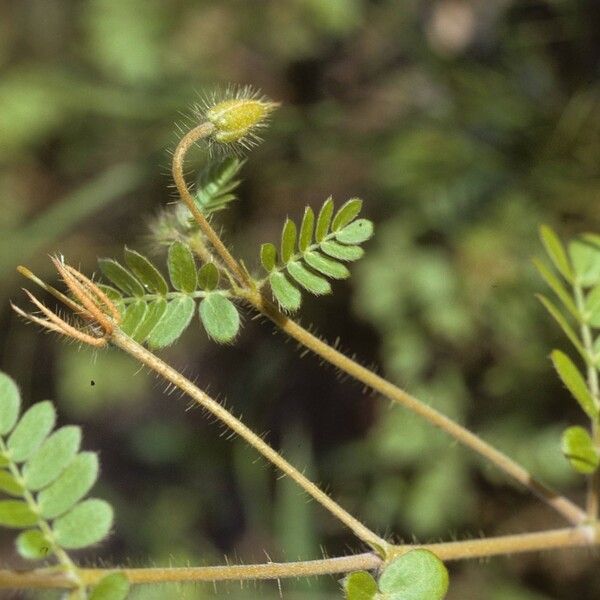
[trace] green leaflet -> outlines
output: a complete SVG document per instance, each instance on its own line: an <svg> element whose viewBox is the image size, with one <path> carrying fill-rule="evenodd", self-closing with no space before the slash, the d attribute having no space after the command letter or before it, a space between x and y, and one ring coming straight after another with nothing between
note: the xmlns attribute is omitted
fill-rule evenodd
<svg viewBox="0 0 600 600"><path fill-rule="evenodd" d="M590 287L600 283L600 248L592 242L584 239L577 239L570 243L568 249L577 282L584 287Z"/></svg>
<svg viewBox="0 0 600 600"><path fill-rule="evenodd" d="M342 264L318 253L314 251L310 251L305 253L303 257L307 264L315 270L333 279L344 279L350 277L350 271Z"/></svg>
<svg viewBox="0 0 600 600"><path fill-rule="evenodd" d="M22 497L23 488L14 477L12 474L4 470L0 470L0 491L4 492L10 495L15 496Z"/></svg>
<svg viewBox="0 0 600 600"><path fill-rule="evenodd" d="M31 527L37 523L37 516L31 510L25 502L18 500L0 500L0 526L18 528Z"/></svg>
<svg viewBox="0 0 600 600"><path fill-rule="evenodd" d="M562 381L587 415L592 419L597 419L598 415L598 408L594 399L591 395L584 379L578 369L568 356L559 350L554 350L551 354L552 361Z"/></svg>
<svg viewBox="0 0 600 600"><path fill-rule="evenodd" d="M206 263L199 269L198 276L198 284L201 289L205 291L212 291L218 286L220 277L218 269L214 263Z"/></svg>
<svg viewBox="0 0 600 600"><path fill-rule="evenodd" d="M301 292L293 285L292 285L284 274L278 271L273 271L269 277L269 281L273 295L281 308L286 311L295 311L300 307L301 301Z"/></svg>
<svg viewBox="0 0 600 600"><path fill-rule="evenodd" d="M7 446L13 461L18 462L22 462L29 458L32 454L37 449L52 430L55 424L56 415L52 403L48 401L44 401L34 405L26 411L20 420L8 439Z"/></svg>
<svg viewBox="0 0 600 600"><path fill-rule="evenodd" d="M315 238L318 243L322 242L329 230L334 208L333 198L329 197L325 202L321 208L318 215L315 231Z"/></svg>
<svg viewBox="0 0 600 600"><path fill-rule="evenodd" d="M150 347L158 349L163 348L171 344L179 338L188 326L194 313L195 303L191 297L183 295L170 301L162 317L153 329L148 337L147 342Z"/></svg>
<svg viewBox="0 0 600 600"><path fill-rule="evenodd" d="M285 264L290 260L294 252L296 242L297 232L295 223L291 219L286 219L282 232L280 253L282 262Z"/></svg>
<svg viewBox="0 0 600 600"><path fill-rule="evenodd" d="M546 265L541 261L534 258L533 263L542 277L575 319L581 320L581 316L571 296L562 283Z"/></svg>
<svg viewBox="0 0 600 600"><path fill-rule="evenodd" d="M125 574L120 572L116 572L105 576L100 581L93 589L89 596L89 600L125 600L129 591L129 582Z"/></svg>
<svg viewBox="0 0 600 600"><path fill-rule="evenodd" d="M361 258L364 254L364 250L358 246L348 246L332 241L325 241L320 245L320 249L329 256L336 259L346 261L355 261Z"/></svg>
<svg viewBox="0 0 600 600"><path fill-rule="evenodd" d="M52 554L51 546L42 533L36 529L30 529L19 534L16 540L16 545L18 553L24 558L31 560L37 560L46 558Z"/></svg>
<svg viewBox="0 0 600 600"><path fill-rule="evenodd" d="M275 267L277 259L277 251L275 246L271 243L265 243L261 245L260 257L261 263L267 272L271 272Z"/></svg>
<svg viewBox="0 0 600 600"><path fill-rule="evenodd" d="M188 246L181 242L175 242L169 247L168 256L168 269L170 278L174 288L185 293L191 293L195 291L197 286L197 274L196 267L192 252Z"/></svg>
<svg viewBox="0 0 600 600"><path fill-rule="evenodd" d="M19 415L21 400L19 391L14 381L4 373L0 372L0 435L4 435L11 431L14 427Z"/></svg>
<svg viewBox="0 0 600 600"><path fill-rule="evenodd" d="M204 214L208 215L214 212L227 208L229 203L237 199L233 191L238 187L240 180L234 179L243 165L245 161L239 159L234 157L227 157L220 161L212 161L200 174L197 180L197 190L194 198L198 207Z"/></svg>
<svg viewBox="0 0 600 600"><path fill-rule="evenodd" d="M108 279L128 296L142 296L144 293L144 287L128 270L115 260L108 258L100 258L98 262L100 269L104 276Z"/></svg>
<svg viewBox="0 0 600 600"><path fill-rule="evenodd" d="M125 257L125 261L133 273L150 292L154 292L163 295L167 294L168 290L168 285L164 278L157 268L152 264L148 258L137 252L126 247L124 253Z"/></svg>
<svg viewBox="0 0 600 600"><path fill-rule="evenodd" d="M315 219L314 212L311 207L307 206L304 213L300 229L300 232L298 242L298 247L301 252L305 252L309 245L311 244L313 233Z"/></svg>
<svg viewBox="0 0 600 600"><path fill-rule="evenodd" d="M146 340L165 313L167 308L167 299L161 298L148 305L148 309L146 312L143 320L135 330L133 337L135 341L142 343Z"/></svg>
<svg viewBox="0 0 600 600"><path fill-rule="evenodd" d="M331 286L327 280L311 272L298 261L294 261L287 264L287 271L294 280L307 290L316 295L323 295L331 292Z"/></svg>
<svg viewBox="0 0 600 600"><path fill-rule="evenodd" d="M52 519L62 514L68 510L77 502L87 494L97 479L99 466L97 455L92 452L82 452L75 457L69 465L54 482L38 494L37 500L42 516L47 519Z"/></svg>
<svg viewBox="0 0 600 600"><path fill-rule="evenodd" d="M375 600L378 590L377 583L370 573L364 571L360 571L349 574L343 581L343 584L346 600Z"/></svg>
<svg viewBox="0 0 600 600"><path fill-rule="evenodd" d="M600 284L598 284L590 291L586 298L585 307L586 311L585 320L589 325L595 328L600 328Z"/></svg>
<svg viewBox="0 0 600 600"><path fill-rule="evenodd" d="M240 325L240 319L238 311L234 304L227 298L221 294L217 293L212 293L202 300L199 306L199 312L200 318L209 337L217 342L224 343L230 342L235 338L239 331Z"/></svg>
<svg viewBox="0 0 600 600"><path fill-rule="evenodd" d="M352 198L342 205L342 206L337 212L331 224L331 231L336 232L342 229L356 218L362 209L362 200L358 198Z"/></svg>
<svg viewBox="0 0 600 600"><path fill-rule="evenodd" d="M99 499L87 499L74 507L67 513L53 522L52 529L56 540L59 545L67 549L75 549L87 547L100 541L108 534L112 526L113 518L113 510L107 502Z"/></svg>
<svg viewBox="0 0 600 600"><path fill-rule="evenodd" d="M379 590L391 600L442 600L446 595L449 583L448 573L443 563L432 552L422 549L415 549L393 560L384 570L379 580Z"/></svg>
<svg viewBox="0 0 600 600"><path fill-rule="evenodd" d="M25 484L29 490L38 490L53 482L69 464L79 449L81 438L81 429L76 426L66 426L59 429L48 438L26 463L23 469L23 476Z"/></svg>
<svg viewBox="0 0 600 600"><path fill-rule="evenodd" d="M374 230L372 222L366 219L359 219L354 221L336 233L335 238L340 242L346 244L360 244L371 238Z"/></svg>
<svg viewBox="0 0 600 600"><path fill-rule="evenodd" d="M147 304L142 300L137 300L131 304L128 305L124 313L120 328L125 334L133 338L137 329L141 324L144 319L147 312Z"/></svg>
<svg viewBox="0 0 600 600"><path fill-rule="evenodd" d="M573 275L570 263L561 241L553 230L549 227L543 224L540 228L540 237L548 255L557 269L566 280L572 282L573 280Z"/></svg>
<svg viewBox="0 0 600 600"><path fill-rule="evenodd" d="M583 474L592 474L598 467L599 461L599 457L589 433L583 428L578 426L574 426L566 429L563 433L561 441L561 448L564 455L568 460L574 470Z"/></svg>

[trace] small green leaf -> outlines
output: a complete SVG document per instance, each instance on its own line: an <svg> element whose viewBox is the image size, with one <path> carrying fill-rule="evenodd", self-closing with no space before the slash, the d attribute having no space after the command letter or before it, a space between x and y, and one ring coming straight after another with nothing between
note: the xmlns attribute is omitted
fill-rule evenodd
<svg viewBox="0 0 600 600"><path fill-rule="evenodd" d="M335 236L338 241L345 244L359 244L371 238L374 230L372 222L366 219L358 219L336 233Z"/></svg>
<svg viewBox="0 0 600 600"><path fill-rule="evenodd" d="M113 518L113 511L111 506L103 500L97 499L88 499L77 505L63 516L55 520L53 524L53 533L58 544L67 549L75 549L87 547L100 541L107 536L112 526Z"/></svg>
<svg viewBox="0 0 600 600"><path fill-rule="evenodd" d="M52 519L64 513L87 494L97 479L99 466L97 455L92 452L82 452L76 456L68 466L54 482L38 494L37 500L42 516L47 519Z"/></svg>
<svg viewBox="0 0 600 600"><path fill-rule="evenodd" d="M273 295L283 310L290 311L295 311L300 307L301 301L301 292L293 285L292 285L284 274L278 271L273 271L269 277L269 281Z"/></svg>
<svg viewBox="0 0 600 600"><path fill-rule="evenodd" d="M600 461L599 457L589 433L583 428L578 426L574 426L566 429L563 433L561 443L562 452L569 461L573 469L578 472L584 474L592 474L597 468Z"/></svg>
<svg viewBox="0 0 600 600"><path fill-rule="evenodd" d="M581 316L571 296L562 283L546 265L541 261L534 258L533 263L542 277L575 319L581 320Z"/></svg>
<svg viewBox="0 0 600 600"><path fill-rule="evenodd" d="M362 200L358 198L352 198L342 205L342 206L337 212L332 222L331 231L336 232L344 228L356 218L362 209Z"/></svg>
<svg viewBox="0 0 600 600"><path fill-rule="evenodd" d="M241 180L234 178L241 168L245 161L239 159L235 157L228 157L218 161L211 161L205 169L200 174L197 181L197 190L195 196L196 203L202 212L207 215L226 208L230 202L237 198L233 192L238 186Z"/></svg>
<svg viewBox="0 0 600 600"><path fill-rule="evenodd" d="M598 418L598 408L594 399L590 393L583 377L578 369L568 356L559 350L554 350L551 354L552 361L562 381L587 415L592 419Z"/></svg>
<svg viewBox="0 0 600 600"><path fill-rule="evenodd" d="M213 293L204 298L200 304L199 309L200 318L209 337L220 343L226 343L232 341L236 336L239 330L240 324L240 319L238 311L234 304L227 298L221 294L217 293Z"/></svg>
<svg viewBox="0 0 600 600"><path fill-rule="evenodd" d="M66 426L59 429L49 437L25 464L23 471L23 477L27 488L31 490L38 490L53 482L69 464L77 452L81 441L81 429L76 426Z"/></svg>
<svg viewBox="0 0 600 600"><path fill-rule="evenodd" d="M316 295L323 295L331 292L331 287L328 281L310 271L299 262L298 261L295 261L288 263L287 268L289 274L294 280L307 290Z"/></svg>
<svg viewBox="0 0 600 600"><path fill-rule="evenodd" d="M347 600L375 600L378 590L376 581L368 572L362 571L349 574L343 581L345 596Z"/></svg>
<svg viewBox="0 0 600 600"><path fill-rule="evenodd" d="M281 243L281 261L285 264L290 260L294 252L296 241L297 232L295 223L288 218L285 222L282 232Z"/></svg>
<svg viewBox="0 0 600 600"><path fill-rule="evenodd" d="M4 435L11 431L15 425L19 415L21 400L19 391L17 385L9 376L0 371L0 435Z"/></svg>
<svg viewBox="0 0 600 600"><path fill-rule="evenodd" d="M173 285L176 289L185 293L191 293L195 291L197 286L197 274L195 262L190 248L184 243L177 241L170 246L168 253L168 268L171 281Z"/></svg>
<svg viewBox="0 0 600 600"><path fill-rule="evenodd" d="M16 547L18 552L23 558L31 560L37 560L46 558L52 555L52 549L50 544L41 531L34 529L29 529L19 534L16 540Z"/></svg>
<svg viewBox="0 0 600 600"><path fill-rule="evenodd" d="M347 246L331 240L327 240L320 244L320 249L329 256L336 259L346 261L355 261L361 258L364 254L364 250L359 246Z"/></svg>
<svg viewBox="0 0 600 600"><path fill-rule="evenodd" d="M311 207L307 206L305 210L300 229L298 245L300 252L305 252L310 245L312 241L315 217Z"/></svg>
<svg viewBox="0 0 600 600"><path fill-rule="evenodd" d="M583 239L579 239L569 243L569 252L576 278L579 284L585 287L590 287L600 283L600 248L593 243Z"/></svg>
<svg viewBox="0 0 600 600"><path fill-rule="evenodd" d="M147 341L150 347L159 349L168 346L177 340L189 325L194 313L195 303L191 297L183 295L169 302L163 316L153 329L150 334Z"/></svg>
<svg viewBox="0 0 600 600"><path fill-rule="evenodd" d="M303 258L310 267L323 274L334 279L344 279L349 277L350 273L346 266L340 263L322 255L314 251L309 251L304 254Z"/></svg>
<svg viewBox="0 0 600 600"><path fill-rule="evenodd" d="M126 247L125 250L125 261L133 273L150 292L155 292L165 296L168 292L168 287L167 283L162 275L152 262L148 258L137 252Z"/></svg>
<svg viewBox="0 0 600 600"><path fill-rule="evenodd" d="M555 305L546 297L541 294L537 294L536 296L546 309L559 325L568 338L577 350L584 360L587 360L587 354L574 331L566 319Z"/></svg>
<svg viewBox="0 0 600 600"><path fill-rule="evenodd" d="M97 283L98 287L104 292L111 301L118 303L123 300L123 296L121 292L115 288L111 286L105 284Z"/></svg>
<svg viewBox="0 0 600 600"><path fill-rule="evenodd" d="M219 271L214 263L205 263L200 269L198 273L198 284L201 289L207 291L213 291L218 285L220 277Z"/></svg>
<svg viewBox="0 0 600 600"><path fill-rule="evenodd" d="M22 496L23 489L22 485L18 482L12 474L4 470L0 470L0 491L4 492L13 496Z"/></svg>
<svg viewBox="0 0 600 600"><path fill-rule="evenodd" d="M549 227L543 224L540 228L540 237L548 255L557 269L568 281L573 282L573 275L570 263L561 241L553 230Z"/></svg>
<svg viewBox="0 0 600 600"><path fill-rule="evenodd" d="M158 300L149 304L148 309L143 320L135 330L133 338L140 343L144 342L152 332L154 328L162 318L167 308L167 300L163 298L159 298Z"/></svg>
<svg viewBox="0 0 600 600"><path fill-rule="evenodd" d="M261 245L260 257L261 263L267 272L271 272L275 267L277 259L277 251L275 245L271 243L265 243Z"/></svg>
<svg viewBox="0 0 600 600"><path fill-rule="evenodd" d="M417 549L408 552L392 561L384 570L379 580L379 587L383 594L389 594L389 599L400 600L442 600L446 595L449 583L448 573L443 563L432 552L422 549Z"/></svg>
<svg viewBox="0 0 600 600"><path fill-rule="evenodd" d="M600 284L599 284L591 290L587 296L585 305L586 311L586 316L585 321L591 326L595 328L600 328Z"/></svg>
<svg viewBox="0 0 600 600"><path fill-rule="evenodd" d="M144 295L144 287L128 270L115 260L108 258L102 258L97 261L101 271L108 279L128 296L140 296Z"/></svg>
<svg viewBox="0 0 600 600"><path fill-rule="evenodd" d="M105 576L99 582L99 583L93 588L88 600L125 600L128 594L130 585L128 580L124 573L120 572L116 572Z"/></svg>
<svg viewBox="0 0 600 600"><path fill-rule="evenodd" d="M148 309L146 302L142 300L136 300L136 301L128 305L125 311L119 328L127 335L133 338L137 329L141 324L145 317Z"/></svg>
<svg viewBox="0 0 600 600"><path fill-rule="evenodd" d="M18 500L2 500L0 503L0 526L18 528L30 527L36 524L38 519L37 515L31 510L25 502Z"/></svg>
<svg viewBox="0 0 600 600"><path fill-rule="evenodd" d="M327 234L328 234L334 208L334 203L332 197L329 197L325 202L321 208L318 215L315 231L315 238L317 242L321 243Z"/></svg>
<svg viewBox="0 0 600 600"><path fill-rule="evenodd" d="M7 443L11 458L16 462L21 462L27 460L31 455L37 449L52 430L55 424L56 415L54 407L50 401L44 401L34 405L26 411L13 431L10 436Z"/></svg>

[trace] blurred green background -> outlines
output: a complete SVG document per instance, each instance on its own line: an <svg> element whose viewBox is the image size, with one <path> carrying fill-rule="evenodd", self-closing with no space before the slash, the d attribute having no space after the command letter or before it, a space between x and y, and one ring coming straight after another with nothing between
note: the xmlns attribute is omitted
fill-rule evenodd
<svg viewBox="0 0 600 600"><path fill-rule="evenodd" d="M553 345L567 346L532 294L543 288L529 261L539 250L537 226L549 222L564 237L600 228L600 3L593 0L238 0L5 0L0 6L0 367L18 380L28 402L54 397L63 421L83 424L85 448L99 450L103 472L95 493L116 505L115 531L110 541L79 560L141 566L259 562L316 558L361 550L356 540L237 440L227 442L199 410L185 411L187 400L164 394L164 385L113 350L91 353L26 326L9 311L8 298L23 302L14 268L21 262L53 280L46 254L59 252L91 274L98 256L121 257L123 244L146 251L148 220L173 199L168 172L170 151L197 95L228 83L251 84L282 103L262 145L248 156L240 200L220 221L235 252L255 267L259 243L276 239L286 215L299 219L307 203L317 208L330 193L340 202L355 195L365 198L365 215L377 222L376 234L349 282L335 284L334 296L306 301L300 319L391 379L498 444L548 482L582 499L582 478L571 474L559 451L559 431L582 418L553 374L547 355ZM437 431L305 356L267 324L249 319L236 347L217 347L193 327L177 346L161 354L234 410L376 531L421 541L510 533L561 525L561 519ZM582 550L453 564L449 599L530 600L600 598L597 556ZM284 598L338 598L338 583L333 577L281 583ZM215 597L212 585L136 589L133 599ZM218 585L215 591L232 599L279 598L277 584ZM10 532L1 538L1 563L19 566Z"/></svg>

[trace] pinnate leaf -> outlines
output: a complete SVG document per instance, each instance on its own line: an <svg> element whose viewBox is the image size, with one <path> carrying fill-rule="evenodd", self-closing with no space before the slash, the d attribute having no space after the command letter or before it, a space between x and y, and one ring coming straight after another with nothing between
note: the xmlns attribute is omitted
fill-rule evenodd
<svg viewBox="0 0 600 600"><path fill-rule="evenodd" d="M592 474L598 467L599 461L599 457L589 433L583 428L579 426L574 426L566 429L563 433L561 443L561 448L564 455L568 460L574 470L583 474Z"/></svg>
<svg viewBox="0 0 600 600"><path fill-rule="evenodd" d="M310 271L299 261L293 261L287 264L287 270L291 277L298 283L307 290L316 295L323 295L331 292L331 287L328 281Z"/></svg>
<svg viewBox="0 0 600 600"><path fill-rule="evenodd" d="M103 500L97 499L88 499L77 505L64 515L53 522L53 532L58 544L67 549L77 549L86 547L101 541L109 532L112 526L113 518L113 511L111 506Z"/></svg>
<svg viewBox="0 0 600 600"><path fill-rule="evenodd" d="M125 261L131 270L148 290L163 295L167 294L168 290L168 285L161 273L148 258L137 252L126 247L125 250Z"/></svg>
<svg viewBox="0 0 600 600"><path fill-rule="evenodd" d="M563 383L577 401L586 414L592 419L598 418L598 408L594 399L590 393L584 379L579 370L568 356L559 350L554 350L551 354L552 361Z"/></svg>
<svg viewBox="0 0 600 600"><path fill-rule="evenodd" d="M240 327L240 319L238 311L234 304L227 298L219 293L212 293L202 300L199 307L199 312L200 318L209 337L220 343L224 343L231 342L236 336Z"/></svg>
<svg viewBox="0 0 600 600"><path fill-rule="evenodd" d="M194 314L195 304L194 300L189 296L182 295L170 301L161 319L152 330L147 340L150 347L159 349L168 346L178 339L188 326Z"/></svg>
<svg viewBox="0 0 600 600"><path fill-rule="evenodd" d="M375 600L377 592L378 592L377 583L370 573L364 571L360 571L349 574L345 579L343 584L346 600Z"/></svg>
<svg viewBox="0 0 600 600"><path fill-rule="evenodd" d="M237 198L232 192L238 187L240 180L234 179L244 162L236 157L227 157L220 161L212 161L200 174L197 181L197 191L195 195L195 199L196 203L202 212L207 215L226 208L229 203Z"/></svg>
<svg viewBox="0 0 600 600"><path fill-rule="evenodd" d="M177 241L172 244L169 248L168 255L168 265L169 275L174 288L185 293L192 293L197 288L197 274L195 262L190 248L184 243Z"/></svg>
<svg viewBox="0 0 600 600"><path fill-rule="evenodd" d="M449 583L448 573L443 563L432 552L422 549L415 549L393 560L384 570L379 580L379 588L386 598L393 600L442 600L446 595Z"/></svg>
<svg viewBox="0 0 600 600"><path fill-rule="evenodd" d="M77 452L81 441L81 429L76 426L66 426L59 429L49 437L24 465L23 472L23 477L28 490L38 490L53 482L69 464Z"/></svg>
<svg viewBox="0 0 600 600"><path fill-rule="evenodd" d="M100 269L104 276L108 279L128 296L142 296L144 293L144 286L138 281L136 277L118 262L109 258L103 258L98 260Z"/></svg>
<svg viewBox="0 0 600 600"><path fill-rule="evenodd" d="M29 507L25 502L18 500L2 500L0 503L0 526L18 528L30 527L36 524L38 517Z"/></svg>
<svg viewBox="0 0 600 600"><path fill-rule="evenodd" d="M82 452L75 457L69 465L53 483L39 493L37 500L42 516L47 519L52 519L64 513L87 494L97 479L99 467L97 455L92 452Z"/></svg>
<svg viewBox="0 0 600 600"><path fill-rule="evenodd" d="M201 289L207 291L212 291L218 286L220 277L219 271L214 263L206 263L199 269L198 276L198 284Z"/></svg>
<svg viewBox="0 0 600 600"><path fill-rule="evenodd" d="M300 307L301 301L301 293L295 286L291 284L286 276L282 273L278 271L273 271L269 277L269 281L273 295L283 310L290 311L295 311Z"/></svg>
<svg viewBox="0 0 600 600"><path fill-rule="evenodd" d="M99 582L93 589L89 597L89 600L125 600L128 594L130 585L128 580L124 573L116 572L105 576Z"/></svg>
<svg viewBox="0 0 600 600"><path fill-rule="evenodd" d="M56 416L54 407L50 401L43 401L34 405L26 411L9 437L7 444L12 460L16 462L21 462L27 460L32 454L42 443L54 427Z"/></svg>
<svg viewBox="0 0 600 600"><path fill-rule="evenodd" d="M20 394L17 385L9 376L0 371L0 435L4 435L11 431L14 427L19 415L21 402Z"/></svg>
<svg viewBox="0 0 600 600"><path fill-rule="evenodd" d="M345 244L360 244L371 238L374 230L373 223L367 219L358 219L337 232L335 236L338 241Z"/></svg>
<svg viewBox="0 0 600 600"><path fill-rule="evenodd" d="M333 232L337 232L353 221L359 214L362 208L362 200L358 198L352 198L342 205L342 206L337 212L332 222L331 229Z"/></svg>
<svg viewBox="0 0 600 600"><path fill-rule="evenodd" d="M16 540L16 547L19 554L24 558L31 560L37 560L45 558L52 554L51 545L39 529L30 529L19 534Z"/></svg>

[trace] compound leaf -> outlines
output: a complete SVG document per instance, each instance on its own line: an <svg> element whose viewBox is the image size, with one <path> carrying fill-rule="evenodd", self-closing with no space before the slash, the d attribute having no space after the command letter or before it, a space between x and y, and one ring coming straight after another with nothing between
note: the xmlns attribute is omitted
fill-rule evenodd
<svg viewBox="0 0 600 600"><path fill-rule="evenodd" d="M168 267L170 278L174 288L185 293L191 293L195 291L197 286L197 273L195 263L191 249L184 243L177 241L169 246L168 257Z"/></svg>
<svg viewBox="0 0 600 600"><path fill-rule="evenodd" d="M126 247L125 250L125 262L134 274L150 292L155 292L162 295L168 294L168 286L166 281L160 272L148 258L137 252Z"/></svg>
<svg viewBox="0 0 600 600"><path fill-rule="evenodd" d="M594 399L589 391L585 381L579 370L568 356L559 350L554 350L551 354L551 359L563 383L577 401L586 414L592 419L598 418L598 408Z"/></svg>
<svg viewBox="0 0 600 600"><path fill-rule="evenodd" d="M225 208L237 197L232 192L238 187L240 180L234 179L243 165L245 161L239 159L234 157L227 157L220 161L212 161L200 174L197 181L197 190L195 196L196 203L201 211L207 215Z"/></svg>
<svg viewBox="0 0 600 600"><path fill-rule="evenodd" d="M273 295L283 310L290 311L295 311L300 307L301 301L301 293L295 286L291 284L286 276L282 273L278 271L273 271L269 277L269 281Z"/></svg>
<svg viewBox="0 0 600 600"><path fill-rule="evenodd" d="M599 457L589 433L583 428L578 426L574 426L566 429L563 433L561 441L561 448L564 455L568 460L574 470L583 474L591 474L597 469L600 461Z"/></svg>
<svg viewBox="0 0 600 600"><path fill-rule="evenodd" d="M162 317L152 330L147 340L149 346L153 348L163 348L171 344L179 338L188 326L194 314L195 304L194 300L189 296L182 295L170 301Z"/></svg>
<svg viewBox="0 0 600 600"><path fill-rule="evenodd" d="M73 459L79 448L81 440L81 429L76 426L64 426L51 435L38 449L26 463L23 469L23 476L26 487L31 490L38 490L53 482L60 475Z"/></svg>
<svg viewBox="0 0 600 600"><path fill-rule="evenodd" d="M21 402L20 394L17 385L9 376L4 373L0 372L0 435L5 435L13 429L17 421L19 415Z"/></svg>
<svg viewBox="0 0 600 600"><path fill-rule="evenodd" d="M100 258L98 262L100 269L104 276L108 279L128 296L140 296L144 295L144 287L132 273L115 260L110 258Z"/></svg>
<svg viewBox="0 0 600 600"><path fill-rule="evenodd" d="M109 533L113 520L113 511L111 506L103 500L97 499L88 499L77 505L64 515L55 520L52 527L55 538L58 544L67 549L77 549L87 547L100 541Z"/></svg>
<svg viewBox="0 0 600 600"><path fill-rule="evenodd" d="M210 294L200 302L199 311L200 318L209 337L220 343L226 343L231 341L235 338L239 331L240 325L240 319L238 311L234 304L227 298L221 294L217 293Z"/></svg>
<svg viewBox="0 0 600 600"><path fill-rule="evenodd" d="M9 437L7 444L10 454L11 459L16 462L22 462L28 459L47 437L54 427L56 416L54 407L50 401L44 401L34 405L26 411Z"/></svg>

